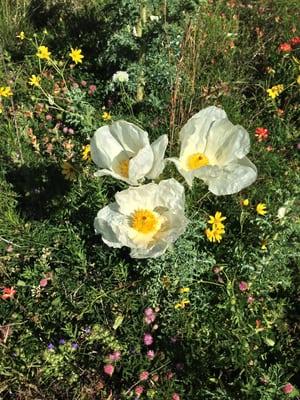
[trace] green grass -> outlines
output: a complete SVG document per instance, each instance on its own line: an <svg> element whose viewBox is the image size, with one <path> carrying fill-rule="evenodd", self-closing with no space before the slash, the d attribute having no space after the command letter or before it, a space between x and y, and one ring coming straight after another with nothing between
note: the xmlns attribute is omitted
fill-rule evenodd
<svg viewBox="0 0 300 400"><path fill-rule="evenodd" d="M171 399L175 392L184 400L225 399L273 400L299 397L299 316L297 301L299 294L298 240L299 231L297 198L299 194L297 138L299 106L299 86L296 82L299 71L300 47L294 49L293 55L278 52L279 44L299 35L295 11L298 2L271 1L248 4L218 1L213 4L187 2L184 15L181 2L167 2L167 11L156 2L147 5L149 14L158 15L162 18L157 24L145 23L142 38L136 38L130 33L139 18L138 7L129 1L120 8L120 19L115 19L115 7L111 14L100 14L111 2L92 4L99 11L91 16L97 20L94 34L79 41L77 32L70 31L70 21L79 26L83 11L71 13L57 25L52 24L51 15L44 22L49 32L48 36L42 33L44 26L39 27L36 40L50 46L54 57L66 57L73 42L86 54L83 65L64 70L67 86L85 79L89 85L67 95L62 93L55 100L65 111L55 109L36 88L28 87L28 77L41 72L31 42L4 41L13 33L26 28L18 24L12 25L14 14L33 20L28 35L35 30L31 4L28 16L21 7L2 9L0 31L6 51L1 56L0 86L12 86L14 98L2 98L3 112L0 116L0 288L13 287L17 290L14 300L0 300L0 399L134 399L134 387L141 384L146 388L140 399ZM93 221L99 209L113 201L115 192L127 188L125 184L108 177L94 178L95 165L82 160L82 148L97 127L106 124L101 118L104 105L116 121L120 118L141 124L153 139L167 132L171 143L167 151L169 157L178 154L178 133L183 124L198 110L212 104L223 107L231 121L247 128L251 141L250 158L258 167L258 179L254 184L236 195L216 197L198 180L190 190L186 185L186 213L190 221L187 230L164 255L157 259L135 260L130 258L128 249L111 249L94 232ZM224 239L218 244L209 243L204 233L208 220L217 210L226 216ZM110 78L117 69L129 70L131 79L124 92L112 87ZM108 354L119 349L122 355L111 378L103 373ZM76 181L67 181L62 173L62 162L70 157L76 172ZM154 338L155 359L147 360L143 334L150 331ZM135 101L141 67L138 62L142 54L145 83L143 101ZM267 96L266 88L283 83L286 89L273 104ZM46 66L53 74L53 81L43 74L43 88L51 93L53 83L62 81L51 67ZM156 322L148 327L144 322L145 307L157 308ZM271 134L266 142L257 142L254 129L262 126L268 128ZM108 35L114 35L115 41L107 43L93 41L104 25ZM185 186L183 179L169 163L160 178L174 177ZM183 309L175 309L175 305L184 297L179 288L191 288L186 297L191 303ZM267 203L267 216L258 216L255 209L259 202ZM139 374L147 369L152 376L146 383L139 383ZM289 396L281 390L288 381L296 388ZM74 135L54 126L59 122L74 130ZM94 97L87 94L90 83L98 85ZM248 282L249 290L243 292L238 288L241 281ZM285 216L279 219L278 210L285 206ZM241 206L241 200L249 198L249 207ZM46 277L48 286L42 287L39 282ZM274 76L267 73L267 66L275 70ZM94 44L95 53L92 57L88 51ZM87 21L91 18L90 10L85 10ZM53 120L45 121L50 113ZM265 242L268 250L260 248Z"/></svg>

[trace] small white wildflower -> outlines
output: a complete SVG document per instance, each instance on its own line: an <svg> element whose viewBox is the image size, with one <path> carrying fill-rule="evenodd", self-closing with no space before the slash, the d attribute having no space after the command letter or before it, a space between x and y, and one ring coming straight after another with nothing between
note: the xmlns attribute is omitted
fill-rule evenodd
<svg viewBox="0 0 300 400"><path fill-rule="evenodd" d="M159 20L159 16L154 15L150 15L149 19L150 17L150 21L154 22L152 21L154 21L158 22Z"/></svg>
<svg viewBox="0 0 300 400"><path fill-rule="evenodd" d="M118 72L114 73L112 78L113 82L122 82L120 83L128 82L129 80L129 76L127 72L125 71L116 71Z"/></svg>
<svg viewBox="0 0 300 400"><path fill-rule="evenodd" d="M285 207L280 207L278 210L277 214L277 218L281 219L285 217L287 210L287 208Z"/></svg>

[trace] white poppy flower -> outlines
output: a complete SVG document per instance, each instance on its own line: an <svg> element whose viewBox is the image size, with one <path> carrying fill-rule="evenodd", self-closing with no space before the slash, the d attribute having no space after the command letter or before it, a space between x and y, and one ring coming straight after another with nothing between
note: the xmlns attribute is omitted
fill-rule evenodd
<svg viewBox="0 0 300 400"><path fill-rule="evenodd" d="M193 116L184 126L180 132L181 149L179 158L170 158L169 160L174 162L178 170L191 187L194 177L198 177L208 184L208 190L217 195L227 195L236 193L253 183L256 179L257 175L257 170L255 166L246 156L250 148L250 141L248 132L241 126L232 124L228 119L225 111L214 106L203 109Z"/></svg>
<svg viewBox="0 0 300 400"><path fill-rule="evenodd" d="M113 82L118 82L122 83L130 81L129 80L129 76L127 72L125 71L116 71L118 72L114 73L112 78Z"/></svg>
<svg viewBox="0 0 300 400"><path fill-rule="evenodd" d="M91 156L96 165L101 169L94 174L97 176L110 175L116 178L124 181L132 185L137 185L139 180L145 177L149 179L154 179L160 175L163 170L165 165L164 156L168 141L167 135L162 135L150 145L148 134L136 125L121 120L105 126L100 127L95 133L91 141Z"/></svg>
<svg viewBox="0 0 300 400"><path fill-rule="evenodd" d="M131 248L130 255L134 258L148 258L157 257L164 253L169 246L184 232L188 221L184 214L184 187L174 179L162 180L159 184L151 183L137 187L133 187L115 194L115 198L116 202L110 204L99 211L94 222L95 232L102 234L102 240L110 247L118 248L125 246Z"/></svg>

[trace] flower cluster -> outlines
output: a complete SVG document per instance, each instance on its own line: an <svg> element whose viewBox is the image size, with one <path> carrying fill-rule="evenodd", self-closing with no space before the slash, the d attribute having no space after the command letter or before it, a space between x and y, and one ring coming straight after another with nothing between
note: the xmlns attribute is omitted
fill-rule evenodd
<svg viewBox="0 0 300 400"><path fill-rule="evenodd" d="M266 141L268 138L270 133L268 129L263 127L257 127L255 131L255 135L257 139L259 142Z"/></svg>
<svg viewBox="0 0 300 400"><path fill-rule="evenodd" d="M284 90L284 86L283 84L279 84L267 89L267 92L270 98L273 99L277 98L283 91Z"/></svg>
<svg viewBox="0 0 300 400"><path fill-rule="evenodd" d="M221 212L217 211L214 216L209 215L209 219L208 223L212 225L212 227L205 230L205 235L206 233L207 239L211 242L218 242L218 243L222 240L222 236L225 232L225 227L223 223L223 221L227 218L223 216Z"/></svg>
<svg viewBox="0 0 300 400"><path fill-rule="evenodd" d="M7 287L3 288L3 291L1 296L0 297L1 299L6 300L14 298L15 293L16 295L16 291L12 286L11 288Z"/></svg>
<svg viewBox="0 0 300 400"><path fill-rule="evenodd" d="M13 95L11 88L7 86L1 86L0 89L0 98L3 97L9 97Z"/></svg>
<svg viewBox="0 0 300 400"><path fill-rule="evenodd" d="M300 37L298 36L299 37L294 37L287 42L281 43L278 47L278 51L280 52L287 53L291 52L294 48L300 45Z"/></svg>
<svg viewBox="0 0 300 400"><path fill-rule="evenodd" d="M217 195L229 195L237 192L253 183L257 176L256 166L245 156L249 152L250 142L248 133L241 125L234 126L228 119L226 114L222 109L212 106L200 111L185 124L180 133L181 148L179 158L163 159L168 142L167 135L162 135L150 145L148 133L136 125L122 120L99 128L91 139L91 158L99 168L95 176L109 175L126 183L135 186L147 179L156 179L163 172L166 160L173 162L190 187L194 178L199 178L208 184L208 190ZM185 231L188 221L184 213L184 187L172 178L157 183L151 183L131 188L115 193L115 202L100 210L94 222L96 232L102 234L102 239L108 246L118 248L126 246L131 249L130 255L134 258L159 257ZM212 229L206 229L206 235L210 241L220 241L224 232L223 217L217 212L212 223Z"/></svg>

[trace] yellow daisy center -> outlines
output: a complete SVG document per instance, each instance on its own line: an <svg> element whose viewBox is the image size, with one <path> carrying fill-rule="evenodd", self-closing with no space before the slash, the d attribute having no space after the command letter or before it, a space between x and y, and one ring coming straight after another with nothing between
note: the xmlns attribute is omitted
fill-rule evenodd
<svg viewBox="0 0 300 400"><path fill-rule="evenodd" d="M126 178L130 177L129 176L129 161L127 158L126 160L120 161L118 165L118 170L120 175Z"/></svg>
<svg viewBox="0 0 300 400"><path fill-rule="evenodd" d="M159 225L159 221L157 217L154 212L151 211L146 209L139 209L141 210L136 210L132 215L131 217L130 226L137 231L144 234L152 233L152 232L156 231Z"/></svg>
<svg viewBox="0 0 300 400"><path fill-rule="evenodd" d="M190 155L187 160L187 164L188 170L194 170L205 166L209 164L209 161L207 157L202 153L195 153L191 155Z"/></svg>

